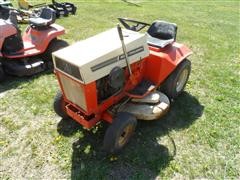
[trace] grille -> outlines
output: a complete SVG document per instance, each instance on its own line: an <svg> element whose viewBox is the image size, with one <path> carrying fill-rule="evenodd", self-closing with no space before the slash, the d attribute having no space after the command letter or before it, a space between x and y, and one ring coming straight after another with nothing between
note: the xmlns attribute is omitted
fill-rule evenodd
<svg viewBox="0 0 240 180"><path fill-rule="evenodd" d="M60 79L63 89L65 95L68 100L72 102L72 103L77 105L84 110L86 110L86 104L84 96L84 92L83 89L80 84L73 80L61 74L59 74Z"/></svg>
<svg viewBox="0 0 240 180"><path fill-rule="evenodd" d="M79 68L78 67L67 62L59 58L55 57L55 63L57 68L66 73L69 75L70 75L81 81L82 81L82 79Z"/></svg>

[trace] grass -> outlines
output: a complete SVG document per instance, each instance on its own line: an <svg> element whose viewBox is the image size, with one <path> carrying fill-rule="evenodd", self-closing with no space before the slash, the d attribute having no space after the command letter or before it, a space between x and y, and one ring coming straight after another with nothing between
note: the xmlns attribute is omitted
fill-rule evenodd
<svg viewBox="0 0 240 180"><path fill-rule="evenodd" d="M191 179L196 178L219 179L240 179L240 157L240 126L240 79L240 38L240 15L239 11L240 5L238 1L139 1L132 1L138 4L137 6L119 0L107 1L94 0L96 1L75 1L79 9L77 15L61 19L56 22L65 27L67 34L61 37L72 43L91 36L114 26L118 23L116 17L129 17L148 22L158 19L163 19L177 23L179 28L177 40L187 45L195 52L190 58L192 62L192 73L185 92L174 102L169 113L159 121L151 122L139 122L136 132L131 142L120 155L112 157L104 155L101 150L102 141L106 128L106 124L101 124L89 132L73 121L65 121L56 116L52 108L53 99L58 88L57 82L53 74L45 73L28 78L9 77L8 81L0 84L0 179L57 179L61 178L74 179L164 179Z"/></svg>

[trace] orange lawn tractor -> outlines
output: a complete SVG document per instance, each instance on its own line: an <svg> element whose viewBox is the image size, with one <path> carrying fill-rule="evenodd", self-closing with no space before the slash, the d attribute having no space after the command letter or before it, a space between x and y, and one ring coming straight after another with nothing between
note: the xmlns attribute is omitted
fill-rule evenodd
<svg viewBox="0 0 240 180"><path fill-rule="evenodd" d="M137 124L137 120L157 120L169 111L170 105L170 100L178 97L183 91L190 75L191 68L191 64L187 57L192 54L191 50L186 46L176 42L177 26L176 24L163 21L156 21L150 24L128 19L118 18L125 28L124 30L119 26L106 31L53 53L53 59L56 76L61 90L56 95L54 102L54 109L57 114L63 118L71 118L79 123L86 128L91 128L101 121L106 121L110 123L104 137L103 146L104 150L110 153L117 153L127 144L135 129ZM147 26L150 26L146 33L137 32Z"/></svg>

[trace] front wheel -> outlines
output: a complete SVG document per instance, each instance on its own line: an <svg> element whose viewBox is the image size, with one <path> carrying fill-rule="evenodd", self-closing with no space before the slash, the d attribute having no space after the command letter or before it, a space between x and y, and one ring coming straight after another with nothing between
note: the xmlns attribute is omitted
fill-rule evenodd
<svg viewBox="0 0 240 180"><path fill-rule="evenodd" d="M5 77L6 77L5 73L1 64L0 65L0 82L4 81Z"/></svg>
<svg viewBox="0 0 240 180"><path fill-rule="evenodd" d="M52 69L53 69L52 53L63 48L67 47L69 45L66 41L58 39L53 39L49 44L47 49L43 55L43 58L44 60L47 64L47 68L51 70Z"/></svg>
<svg viewBox="0 0 240 180"><path fill-rule="evenodd" d="M106 132L104 138L103 147L106 152L111 153L117 153L128 143L134 132L137 124L137 120L136 119L132 114L125 112L121 112L117 114L116 118L114 118L113 122L109 127Z"/></svg>
<svg viewBox="0 0 240 180"><path fill-rule="evenodd" d="M189 78L189 77L191 70L191 63L188 59L184 59L186 60L183 60L164 82L160 89L163 92L170 98L174 99L175 98L182 93L184 89Z"/></svg>
<svg viewBox="0 0 240 180"><path fill-rule="evenodd" d="M69 117L67 113L66 114L66 110L65 106L66 104L63 98L63 95L61 91L58 91L55 97L53 107L54 107L54 111L57 112L55 113L64 119L67 119Z"/></svg>

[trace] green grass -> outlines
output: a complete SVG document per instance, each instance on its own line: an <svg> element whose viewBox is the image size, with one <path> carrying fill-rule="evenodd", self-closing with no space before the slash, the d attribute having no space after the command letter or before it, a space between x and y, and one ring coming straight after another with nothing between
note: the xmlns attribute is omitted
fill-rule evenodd
<svg viewBox="0 0 240 180"><path fill-rule="evenodd" d="M10 77L8 81L0 84L0 179L17 179L21 178L32 179L70 178L75 179L151 179L155 178L166 179L172 178L179 179L205 178L210 179L240 179L240 170L240 87L240 38L240 2L234 1L133 1L140 6L134 6L119 0L105 1L94 1L75 1L79 8L76 16L72 16L58 20L58 24L65 26L67 34L62 37L71 43L91 36L114 26L118 23L116 17L129 17L148 22L158 19L162 19L178 23L178 41L188 45L195 53L189 58L192 62L192 73L185 93L174 102L169 113L159 121L151 122L139 122L135 135L130 143L121 154L115 157L107 156L102 152L101 147L106 125L102 124L89 132L74 122L61 120L54 112L52 108L53 99L58 88L57 82L53 74L45 73L29 78L22 78Z"/></svg>

